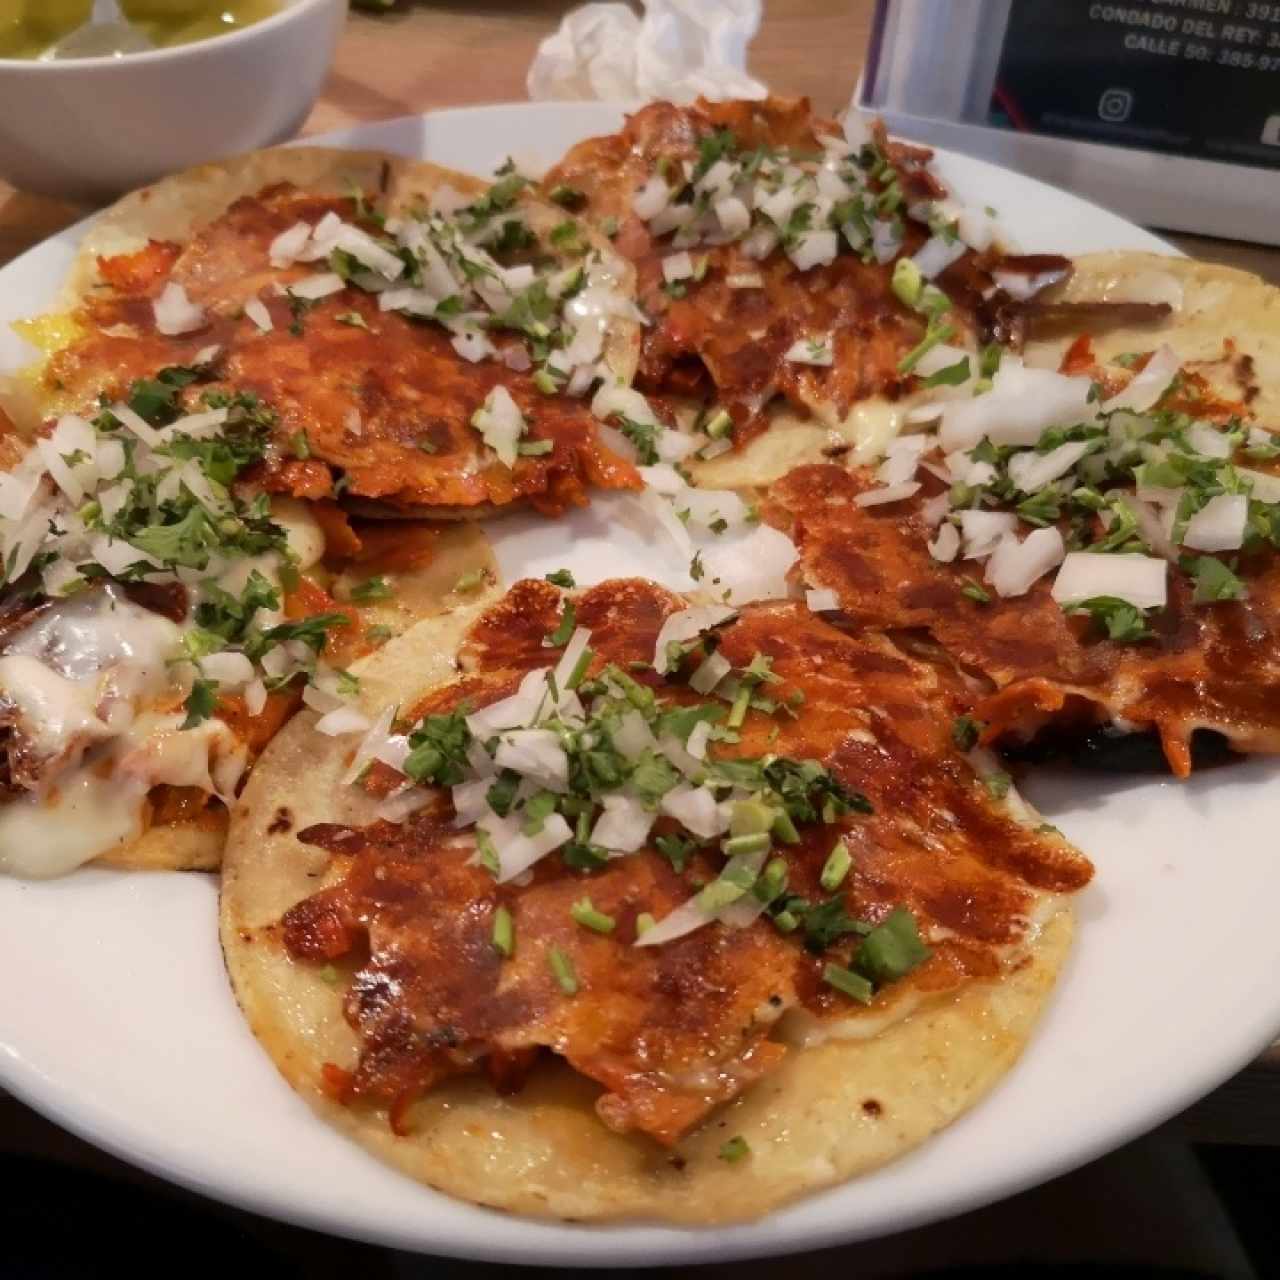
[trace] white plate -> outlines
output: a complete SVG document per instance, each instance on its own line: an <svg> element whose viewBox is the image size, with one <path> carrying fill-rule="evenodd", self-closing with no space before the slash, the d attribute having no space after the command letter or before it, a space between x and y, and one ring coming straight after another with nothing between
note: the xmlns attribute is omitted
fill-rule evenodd
<svg viewBox="0 0 1280 1280"><path fill-rule="evenodd" d="M636 1225L595 1229L522 1220L461 1204L405 1180L329 1129L284 1084L243 1024L226 983L215 935L216 883L210 877L84 873L43 885L0 880L0 1083L60 1124L128 1160L214 1197L306 1226L413 1250L523 1263L631 1265L760 1256L886 1234L977 1206L1068 1170L1157 1124L1239 1069L1280 1029L1280 934L1271 915L1280 897L1280 863L1273 846L1276 807L1264 793L1276 767L1257 761L1183 783L1037 775L1028 790L1035 802L1097 861L1097 879L1079 899L1079 941L1041 1026L1022 1060L988 1099L922 1148L884 1169L751 1225L702 1231ZM325 141L393 149L484 174L511 152L524 164L548 163L578 138L617 127L621 111L594 103L456 110L349 131ZM989 164L947 155L941 168L964 199L997 207L1027 250L1168 249L1161 241L1097 207ZM626 572L659 573L679 587L684 569L617 526L605 503L556 523L514 517L493 527L507 576L571 565L581 581ZM63 233L0 272L0 323L42 308L71 255L75 231Z"/></svg>

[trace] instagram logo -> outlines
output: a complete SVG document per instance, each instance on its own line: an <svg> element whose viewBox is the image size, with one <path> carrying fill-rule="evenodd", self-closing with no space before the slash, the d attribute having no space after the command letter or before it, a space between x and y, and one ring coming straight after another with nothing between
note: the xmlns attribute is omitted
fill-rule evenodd
<svg viewBox="0 0 1280 1280"><path fill-rule="evenodd" d="M1098 104L1097 112L1100 119L1107 122L1118 123L1127 120L1131 114L1134 103L1134 93L1126 88L1108 88L1101 94Z"/></svg>

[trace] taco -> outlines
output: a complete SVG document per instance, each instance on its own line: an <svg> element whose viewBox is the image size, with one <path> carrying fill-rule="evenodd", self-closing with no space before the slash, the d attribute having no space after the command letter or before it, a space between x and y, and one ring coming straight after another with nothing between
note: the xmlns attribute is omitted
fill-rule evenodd
<svg viewBox="0 0 1280 1280"><path fill-rule="evenodd" d="M488 543L474 526L399 525L393 541L377 525L351 520L335 504L268 495L248 479L266 451L274 416L255 396L205 388L194 370L176 367L134 382L125 400L87 418L64 413L31 445L10 429L0 436L14 461L0 481L0 871L34 877L58 875L94 859L122 867L211 869L220 861L229 803L252 760L303 699L339 713L358 683L359 660L406 627L497 580ZM178 395L200 392L200 401L181 408Z"/></svg>
<svg viewBox="0 0 1280 1280"><path fill-rule="evenodd" d="M1026 807L989 757L957 747L953 722L969 695L954 673L908 657L875 632L843 633L793 601L730 608L695 604L649 583L630 579L566 594L544 582L520 581L497 603L424 622L370 661L360 697L374 730L345 739L322 736L305 710L270 744L236 808L223 876L221 938L235 993L252 1029L286 1078L324 1118L412 1177L479 1204L543 1216L590 1220L641 1216L694 1224L747 1218L898 1156L973 1104L1015 1060L1050 990L1071 938L1070 894L1089 881L1089 862Z"/></svg>
<svg viewBox="0 0 1280 1280"><path fill-rule="evenodd" d="M1085 744L1085 759L1142 759L1119 739L1153 733L1172 771L1186 777L1198 744L1212 760L1230 752L1273 752L1280 748L1280 705L1271 694L1280 679L1280 447L1267 379L1277 361L1269 318L1280 306L1280 292L1238 272L1144 255L1105 255L1077 263L1080 305L1116 301L1125 281L1148 297L1158 283L1173 312L1166 322L1032 342L1025 363L1006 356L984 387L969 353L955 349L937 357L963 366L963 376L938 390L928 430L895 441L879 468L800 467L771 488L764 514L794 537L806 578L861 624L926 635L988 689L973 711L986 742L1021 744L1057 736Z"/></svg>
<svg viewBox="0 0 1280 1280"><path fill-rule="evenodd" d="M79 412L164 367L202 367L215 385L252 394L273 407L277 419L257 476L264 489L304 499L333 498L384 514L476 518L526 503L552 514L585 502L588 486L639 488L635 471L600 442L583 395L596 382L630 381L638 338L630 267L586 227L530 195L521 176L509 172L492 184L428 164L375 153L298 149L254 153L175 176L123 199L90 228L70 278L59 336L70 334L39 371L36 390L59 410Z"/></svg>
<svg viewBox="0 0 1280 1280"><path fill-rule="evenodd" d="M1025 307L1072 270L1065 257L1015 255L1003 246L993 211L953 200L931 163L932 153L851 122L849 137L835 122L814 115L805 99L770 98L760 102L652 104L631 115L620 133L579 143L546 177L541 190L613 234L615 248L636 265L638 301L653 323L644 332L636 377L640 390L697 407L703 448L688 464L700 483L716 488L768 483L796 464L848 455L865 462L899 431L918 385L917 364L937 344L953 339L975 347L994 340L1019 350L1026 330Z"/></svg>

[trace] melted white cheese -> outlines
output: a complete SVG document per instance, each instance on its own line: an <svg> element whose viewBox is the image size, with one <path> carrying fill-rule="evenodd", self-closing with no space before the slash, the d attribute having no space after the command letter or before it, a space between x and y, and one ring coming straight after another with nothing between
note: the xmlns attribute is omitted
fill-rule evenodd
<svg viewBox="0 0 1280 1280"><path fill-rule="evenodd" d="M287 546L297 558L297 569L302 572L312 567L322 558L325 548L324 533L306 504L296 499L276 497L271 501L271 520L283 530ZM271 555L270 560L278 567L278 559Z"/></svg>
<svg viewBox="0 0 1280 1280"><path fill-rule="evenodd" d="M80 769L64 780L50 796L33 793L0 806L0 872L28 878L51 878L71 871L94 858L131 843L142 835L146 786L123 784L119 779L103 777L88 769Z"/></svg>
<svg viewBox="0 0 1280 1280"><path fill-rule="evenodd" d="M11 637L5 647L6 654L20 654L36 658L70 681L96 676L113 666L128 667L136 688L149 688L168 681L166 664L179 642L179 629L171 620L133 604L113 585L100 590L81 593L42 612L31 624Z"/></svg>
<svg viewBox="0 0 1280 1280"><path fill-rule="evenodd" d="M244 750L223 723L211 720L187 732L179 729L184 717L156 705L173 706L183 693L170 660L180 648L180 629L172 621L131 603L117 587L109 586L55 604L10 638L0 662L0 699L17 711L17 730L42 757L41 787L0 806L0 871L41 878L58 875L138 838L143 832L147 792L158 783L195 787L230 796L244 764Z"/></svg>
<svg viewBox="0 0 1280 1280"><path fill-rule="evenodd" d="M15 653L0 658L0 699L16 708L19 726L40 757L55 757L69 749L74 741L84 745L107 736L111 730L96 714L97 682L92 680L77 681L68 679L27 654Z"/></svg>

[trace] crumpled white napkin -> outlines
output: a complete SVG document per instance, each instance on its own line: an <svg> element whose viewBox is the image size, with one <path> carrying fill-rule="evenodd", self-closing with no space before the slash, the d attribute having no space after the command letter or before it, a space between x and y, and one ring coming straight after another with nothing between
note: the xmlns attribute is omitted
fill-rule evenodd
<svg viewBox="0 0 1280 1280"><path fill-rule="evenodd" d="M745 72L747 46L759 28L763 0L642 0L645 12L642 19L625 3L589 3L568 13L555 33L543 40L526 76L529 95L533 100L644 100L661 98L682 104L702 95L710 99L763 98L768 89Z"/></svg>

